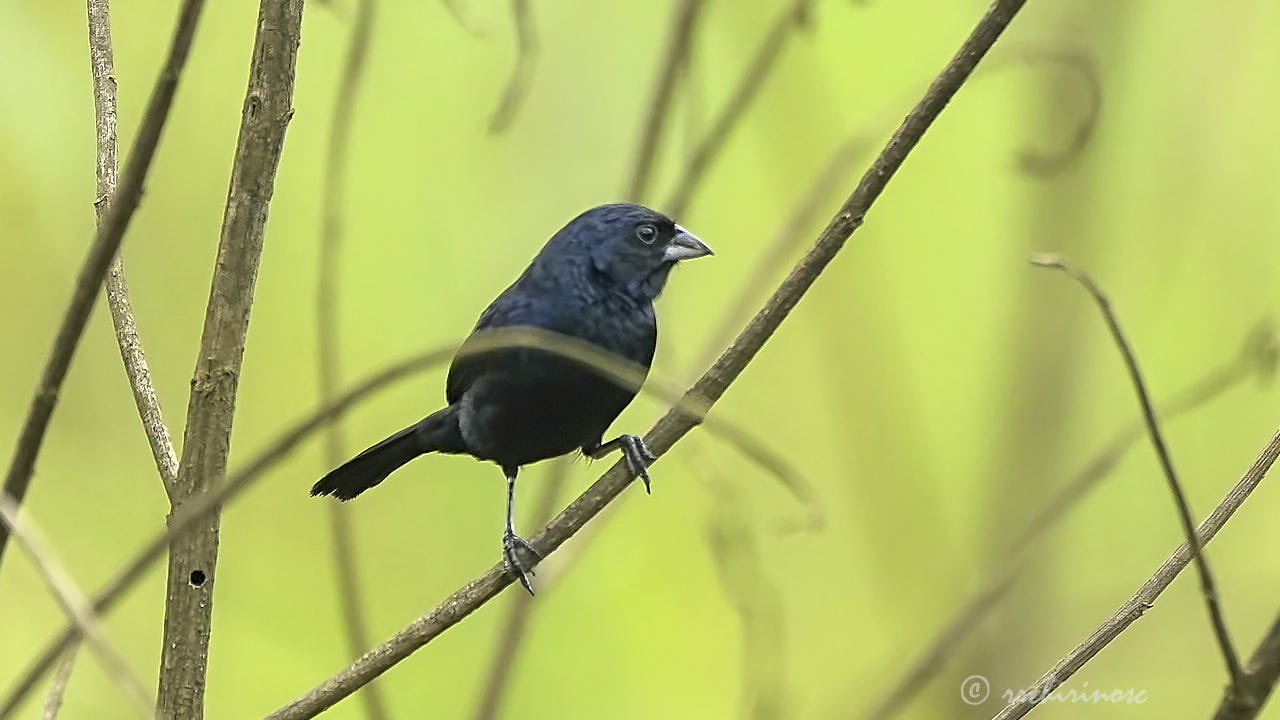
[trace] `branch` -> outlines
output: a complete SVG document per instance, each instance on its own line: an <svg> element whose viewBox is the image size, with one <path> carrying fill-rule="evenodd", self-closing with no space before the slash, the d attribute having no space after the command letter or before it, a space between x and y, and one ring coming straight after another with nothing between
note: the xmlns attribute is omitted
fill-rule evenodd
<svg viewBox="0 0 1280 720"><path fill-rule="evenodd" d="M1280 617L1277 617L1254 652L1246 669L1244 678L1240 684L1229 687L1214 715L1214 720L1252 720L1260 713L1274 690L1280 674Z"/></svg>
<svg viewBox="0 0 1280 720"><path fill-rule="evenodd" d="M65 695L78 653L78 645L67 651L55 674L51 687L42 711L42 720L56 720L57 716L61 709Z"/></svg>
<svg viewBox="0 0 1280 720"><path fill-rule="evenodd" d="M1009 545L1007 555L996 564L997 568L936 636L914 664L904 672L891 691L864 716L865 720L887 720L896 715L923 689L960 645L994 609L1017 580L1032 558L1032 551L1074 508L1095 486L1108 476L1123 456L1143 435L1144 427L1139 420L1122 429L1061 489L1030 517L1024 528ZM1263 324L1247 336L1243 350L1231 363L1210 371L1182 391L1164 406L1163 415L1168 420L1190 412L1254 376L1264 378L1275 368L1276 360L1268 350L1275 337L1274 329Z"/></svg>
<svg viewBox="0 0 1280 720"><path fill-rule="evenodd" d="M135 402L166 493L172 496L172 486L177 474L178 461L163 418L133 314L122 258L118 252L111 262L106 275L106 294L118 345ZM104 227L115 199L117 182L117 102L110 20L109 0L88 0L89 45L95 106L97 150L96 170L97 180L97 198L95 204L99 231Z"/></svg>
<svg viewBox="0 0 1280 720"><path fill-rule="evenodd" d="M814 0L791 0L769 29L731 96L709 129L693 150L675 190L664 207L664 212L673 217L683 216L696 190L700 187L706 172L754 101L774 68L787 42L807 19Z"/></svg>
<svg viewBox="0 0 1280 720"><path fill-rule="evenodd" d="M339 271L348 158L355 110L368 54L376 0L358 0L352 34L337 89L325 168L322 204L323 212L320 248L317 302L318 372L321 404L329 403L337 393L340 381ZM329 503L329 514L340 606L350 657L358 656L370 643L358 570L350 508L340 503ZM368 719L385 720L388 716L384 698L377 685L371 683L361 695ZM325 445L330 467L336 467L343 459L343 433L339 421L327 426Z"/></svg>
<svg viewBox="0 0 1280 720"><path fill-rule="evenodd" d="M151 705L140 681L132 672L121 654L107 639L95 614L89 606L84 596L48 546L43 537L30 522L19 517L17 505L0 496L0 525L8 528L27 552L41 577L68 617L80 630L110 676L129 699L145 720L151 716Z"/></svg>
<svg viewBox="0 0 1280 720"><path fill-rule="evenodd" d="M674 17L669 39L653 92L646 106L647 112L632 174L625 197L638 201L644 197L657 152L660 147L668 110L673 96L677 77L688 56L697 20L705 0L679 0Z"/></svg>
<svg viewBox="0 0 1280 720"><path fill-rule="evenodd" d="M511 0L517 42L515 63L498 105L490 119L489 134L500 134L509 128L528 90L538 49L538 44L528 0Z"/></svg>
<svg viewBox="0 0 1280 720"><path fill-rule="evenodd" d="M1114 341L1122 356L1139 401L1147 430L1174 498L1180 520L1198 570L1202 592L1214 633L1225 661L1232 686L1239 685L1243 676L1243 671L1228 632L1218 598L1218 593L1208 561L1198 542L1189 504L1176 474L1168 448L1159 427L1158 421L1133 351L1122 330L1107 298L1091 277L1064 258L1048 255L1033 257L1031 262L1036 265L1061 270L1078 282L1093 298L1104 316Z"/></svg>
<svg viewBox="0 0 1280 720"><path fill-rule="evenodd" d="M1192 560L1192 549L1184 541L1141 587L1109 618L1065 657L1060 660L1033 685L1017 695L1012 702L998 713L993 720L1015 720L1024 716L1115 639L1147 610L1154 607L1154 602ZM1280 455L1280 429L1275 434L1251 467L1197 529L1197 542L1202 547L1208 544L1257 487Z"/></svg>
<svg viewBox="0 0 1280 720"><path fill-rule="evenodd" d="M203 5L203 0L184 0L165 65L157 79L109 214L95 238L79 273L74 293L66 311L25 420L5 480L3 493L20 507L29 486L36 461L65 377L109 265L120 245L130 220L139 203L145 178L150 167L180 79ZM0 561L8 540L8 530L0 526Z"/></svg>
<svg viewBox="0 0 1280 720"><path fill-rule="evenodd" d="M1024 4L1026 0L997 0L896 132L818 240L738 338L685 396L714 403L742 372L861 223L871 206L922 136ZM331 678L268 717L274 720L296 720L313 717L347 696L476 610L512 582L499 563L455 592L441 604ZM530 541L545 558L615 499L632 481L624 463L619 462ZM700 421L685 410L672 409L646 434L646 445L661 456Z"/></svg>
<svg viewBox="0 0 1280 720"><path fill-rule="evenodd" d="M287 126L291 118L295 67L304 0L261 0L249 80L199 354L192 383L179 475L174 487L173 508L176 513L194 497L221 483L226 472L239 376L271 196ZM220 518L216 507L204 517L200 529L171 539L157 716L168 719L198 720L202 718Z"/></svg>

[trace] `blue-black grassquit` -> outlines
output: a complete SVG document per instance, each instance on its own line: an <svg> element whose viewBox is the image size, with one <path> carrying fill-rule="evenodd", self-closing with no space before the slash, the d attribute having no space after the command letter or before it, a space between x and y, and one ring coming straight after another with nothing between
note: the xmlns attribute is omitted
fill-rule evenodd
<svg viewBox="0 0 1280 720"><path fill-rule="evenodd" d="M603 433L636 394L593 369L547 351L527 348L505 348L479 354L459 354L451 364L445 388L448 406L362 452L318 481L310 493L350 499L384 480L390 473L419 455L434 452L469 455L499 464L508 480L507 513L503 544L505 565L531 593L530 571L519 557L518 547L536 553L513 529L515 482L520 466L579 450L592 459L620 449L631 471L649 484L647 466L654 458L639 437L625 434L603 443ZM610 204L585 211L553 236L522 275L481 314L473 333L499 328L531 327L573 337L647 369L654 355L658 330L653 305L677 262L711 254L710 247L661 213L634 204Z"/></svg>

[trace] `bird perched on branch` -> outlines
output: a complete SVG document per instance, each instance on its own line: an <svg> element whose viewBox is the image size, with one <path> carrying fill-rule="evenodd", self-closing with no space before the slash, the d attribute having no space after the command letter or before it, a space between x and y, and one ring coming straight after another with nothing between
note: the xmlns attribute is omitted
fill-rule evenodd
<svg viewBox="0 0 1280 720"><path fill-rule="evenodd" d="M630 471L649 485L648 465L655 459L639 436L623 434L604 443L605 430L635 396L639 386L626 386L601 371L546 348L502 347L469 354L465 343L450 367L445 387L448 406L371 447L323 477L310 492L347 500L374 486L415 457L428 453L466 454L499 464L507 479L507 509L502 551L506 568L532 593L531 571L518 552L522 548L538 558L537 551L514 531L515 483L520 466L579 450L594 459L619 449ZM658 330L653 305L677 262L712 254L708 245L659 212L635 204L610 204L587 210L552 236L520 277L483 312L469 340L500 328L530 328L573 338L647 372L654 355Z"/></svg>

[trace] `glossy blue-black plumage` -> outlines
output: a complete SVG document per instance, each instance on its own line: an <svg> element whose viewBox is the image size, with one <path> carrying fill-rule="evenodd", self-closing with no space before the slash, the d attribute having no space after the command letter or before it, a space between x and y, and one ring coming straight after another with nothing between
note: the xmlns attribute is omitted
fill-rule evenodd
<svg viewBox="0 0 1280 720"><path fill-rule="evenodd" d="M583 448L589 452L599 447L605 430L634 396L634 392L577 363L540 350L506 349L478 355L458 356L452 364L446 385L448 407L361 454L317 483L311 492L348 499L381 481L390 472L417 455L429 452L466 453L509 469ZM649 367L656 346L657 328L653 305L677 260L711 252L662 213L634 204L613 204L590 209L573 220L551 238L520 277L482 313L473 333L489 329L527 326L564 334L590 343L641 367ZM686 251L673 253L673 244Z"/></svg>

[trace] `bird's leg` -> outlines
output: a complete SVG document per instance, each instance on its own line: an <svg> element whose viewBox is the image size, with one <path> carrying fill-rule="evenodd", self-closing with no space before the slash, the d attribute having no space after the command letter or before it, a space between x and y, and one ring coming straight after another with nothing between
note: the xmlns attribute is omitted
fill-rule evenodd
<svg viewBox="0 0 1280 720"><path fill-rule="evenodd" d="M647 447L642 438L634 435L624 434L608 442L591 447L583 446L583 453L589 458L598 459L617 449L621 449L625 461L630 472L643 480L647 493L651 493L651 480L647 470L649 465L658 458Z"/></svg>
<svg viewBox="0 0 1280 720"><path fill-rule="evenodd" d="M507 482L507 501L506 524L503 537L504 565L506 571L514 575L530 594L535 594L530 580L534 572L520 557L519 550L523 549L536 558L541 559L541 555L528 541L516 534L514 517L515 489L518 468L504 468Z"/></svg>

